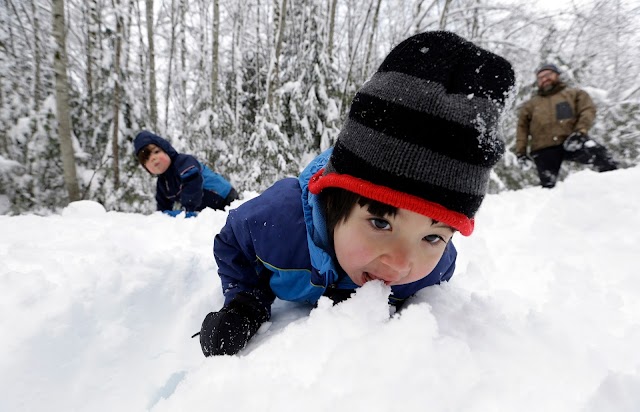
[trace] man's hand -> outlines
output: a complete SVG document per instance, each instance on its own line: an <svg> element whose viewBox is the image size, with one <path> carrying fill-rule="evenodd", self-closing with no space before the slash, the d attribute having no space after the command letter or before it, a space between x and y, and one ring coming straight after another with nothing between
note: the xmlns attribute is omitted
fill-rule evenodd
<svg viewBox="0 0 640 412"><path fill-rule="evenodd" d="M581 150L584 146L585 142L589 140L589 138L587 135L580 132L572 132L563 143L563 146L566 152L575 152Z"/></svg>
<svg viewBox="0 0 640 412"><path fill-rule="evenodd" d="M522 169L523 171L527 171L532 168L532 167L534 163L533 159L528 155L524 154L525 155L518 155L517 157L518 163Z"/></svg>

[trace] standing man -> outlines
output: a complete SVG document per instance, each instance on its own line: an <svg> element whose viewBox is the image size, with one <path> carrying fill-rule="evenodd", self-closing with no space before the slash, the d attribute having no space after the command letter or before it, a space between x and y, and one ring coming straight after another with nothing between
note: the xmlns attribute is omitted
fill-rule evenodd
<svg viewBox="0 0 640 412"><path fill-rule="evenodd" d="M538 93L522 106L519 113L516 138L516 155L522 168L528 168L535 162L541 185L547 189L555 186L561 165L564 160L593 165L598 172L610 171L617 168L615 161L611 158L605 147L591 139L588 134L595 118L596 110L592 100L585 91L575 88L568 88L566 84L559 80L560 70L553 64L545 64L536 71L537 77ZM530 144L530 157L527 153L527 148Z"/></svg>

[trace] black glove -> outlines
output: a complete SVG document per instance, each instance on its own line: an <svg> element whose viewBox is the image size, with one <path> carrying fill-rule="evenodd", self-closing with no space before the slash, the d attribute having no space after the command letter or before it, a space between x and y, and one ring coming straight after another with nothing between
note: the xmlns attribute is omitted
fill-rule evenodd
<svg viewBox="0 0 640 412"><path fill-rule="evenodd" d="M523 170L526 171L530 169L533 165L533 160L529 155L523 154L525 155L518 155L517 157L518 163Z"/></svg>
<svg viewBox="0 0 640 412"><path fill-rule="evenodd" d="M248 342L255 334L263 323L269 319L268 310L252 296L240 292L228 305L217 312L211 312L205 318L202 325L200 335L200 342L203 353L206 357L221 355L234 355L244 348Z"/></svg>
<svg viewBox="0 0 640 412"><path fill-rule="evenodd" d="M589 140L588 136L580 132L572 132L566 139L563 143L564 150L570 152L574 152L582 149L585 143Z"/></svg>

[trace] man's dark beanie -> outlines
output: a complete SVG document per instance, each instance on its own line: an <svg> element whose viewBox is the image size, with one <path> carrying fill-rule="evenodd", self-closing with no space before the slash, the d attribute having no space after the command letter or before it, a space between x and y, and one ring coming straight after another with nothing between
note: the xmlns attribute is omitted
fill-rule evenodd
<svg viewBox="0 0 640 412"><path fill-rule="evenodd" d="M537 69L536 74L538 74L543 71L545 70L549 70L559 74L561 73L557 66L553 64L545 64L543 65Z"/></svg>
<svg viewBox="0 0 640 412"><path fill-rule="evenodd" d="M473 231L474 217L486 193L491 170L504 153L504 143L497 133L498 121L506 99L514 83L514 71L507 60L481 48L453 33L440 31L421 33L406 39L392 50L372 77L357 93L352 101L348 117L339 135L327 166L312 177L309 183L310 192L317 194L327 187L339 187L380 202L422 214L451 226L467 236Z"/></svg>

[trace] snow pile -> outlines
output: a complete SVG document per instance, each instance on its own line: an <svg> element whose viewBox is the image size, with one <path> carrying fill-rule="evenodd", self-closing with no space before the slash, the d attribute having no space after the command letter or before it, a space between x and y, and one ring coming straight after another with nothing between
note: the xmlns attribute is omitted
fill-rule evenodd
<svg viewBox="0 0 640 412"><path fill-rule="evenodd" d="M97 411L273 410L281 411L372 410L381 411L390 409L472 411L505 410L532 411L637 411L640 404L640 298L636 259L640 238L639 193L640 167L601 174L583 170L551 190L536 188L488 196L476 219L476 232L470 237L454 236L460 255L452 282L423 290L406 309L390 318L386 300L389 288L377 282L366 284L353 298L335 307L323 298L316 309L279 300L274 306L273 316L240 356L204 359L197 338L191 339L207 312L220 308L223 300L212 252L213 238L224 224L227 212L207 210L194 219L172 218L158 213L148 216L111 212L92 202L72 203L60 216L0 216L0 294L0 388L0 410Z"/></svg>

